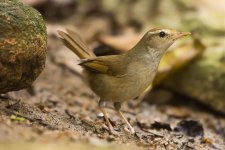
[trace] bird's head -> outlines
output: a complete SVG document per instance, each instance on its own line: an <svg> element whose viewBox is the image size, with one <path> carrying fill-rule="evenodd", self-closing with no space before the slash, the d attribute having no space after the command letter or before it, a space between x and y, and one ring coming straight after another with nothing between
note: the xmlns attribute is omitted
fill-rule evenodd
<svg viewBox="0 0 225 150"><path fill-rule="evenodd" d="M145 34L143 38L145 42L149 47L159 50L165 50L169 48L176 40L184 36L192 34L189 32L179 32L175 30L169 29L155 28L150 30Z"/></svg>

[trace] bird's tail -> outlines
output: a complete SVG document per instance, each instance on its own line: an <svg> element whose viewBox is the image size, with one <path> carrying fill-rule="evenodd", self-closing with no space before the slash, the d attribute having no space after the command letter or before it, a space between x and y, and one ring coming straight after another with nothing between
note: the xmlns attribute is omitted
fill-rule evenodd
<svg viewBox="0 0 225 150"><path fill-rule="evenodd" d="M80 59L86 59L96 57L96 56L89 48L86 42L84 42L80 36L75 32L71 30L67 30L67 33L62 31L58 31L59 36L60 34L60 39L63 41L64 45L74 52Z"/></svg>

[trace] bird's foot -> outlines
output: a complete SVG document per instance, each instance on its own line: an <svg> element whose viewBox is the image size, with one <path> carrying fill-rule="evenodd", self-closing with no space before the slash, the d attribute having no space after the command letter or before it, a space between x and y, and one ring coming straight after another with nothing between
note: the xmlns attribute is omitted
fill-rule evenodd
<svg viewBox="0 0 225 150"><path fill-rule="evenodd" d="M104 126L106 125L103 126L105 130L106 129L109 133L109 134L117 136L121 135L119 132L114 129L112 125L110 125Z"/></svg>
<svg viewBox="0 0 225 150"><path fill-rule="evenodd" d="M112 128L109 128L109 133L113 135L118 136L120 135L120 133Z"/></svg>
<svg viewBox="0 0 225 150"><path fill-rule="evenodd" d="M131 134L135 134L135 131L133 127L129 128L131 127L126 128L128 127L124 127L124 130L129 133Z"/></svg>
<svg viewBox="0 0 225 150"><path fill-rule="evenodd" d="M107 130L109 133L109 134L119 136L120 135L118 131L116 131L110 122L108 118L107 118L105 123L107 123L103 125L103 128Z"/></svg>

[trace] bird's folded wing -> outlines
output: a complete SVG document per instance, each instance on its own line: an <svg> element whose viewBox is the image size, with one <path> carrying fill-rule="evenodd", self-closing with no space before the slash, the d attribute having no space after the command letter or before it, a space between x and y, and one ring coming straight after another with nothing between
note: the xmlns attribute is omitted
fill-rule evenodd
<svg viewBox="0 0 225 150"><path fill-rule="evenodd" d="M116 55L113 55L109 56L104 56L98 57L91 59L82 60L82 61L79 65L83 66L84 67L90 71L98 73L107 74L113 76L121 77L121 76L125 75L126 72L126 68L122 67L126 65L118 65L121 64L121 59L120 57L122 56Z"/></svg>

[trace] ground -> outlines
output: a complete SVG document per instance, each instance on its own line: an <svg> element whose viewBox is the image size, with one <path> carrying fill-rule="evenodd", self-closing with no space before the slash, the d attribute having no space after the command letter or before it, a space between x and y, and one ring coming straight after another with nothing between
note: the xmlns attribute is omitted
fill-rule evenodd
<svg viewBox="0 0 225 150"><path fill-rule="evenodd" d="M84 149L93 144L97 149L103 145L115 145L110 148L116 148L118 143L121 144L136 146L140 148L157 149L225 149L225 120L223 115L219 114L200 104L183 96L159 87L151 92L140 105L136 107L133 105L135 100L125 103L122 108L123 112L137 132L133 136L127 132L125 124L116 114L110 105L108 110L111 121L115 128L119 133L119 135L112 135L109 133L103 117L97 106L98 99L89 88L84 79L85 78L82 74L81 68L77 65L76 57L68 50L63 46L55 34L49 34L49 51L45 70L30 89L9 93L0 97L0 140L8 142L1 145L12 148L17 144L7 144L7 143L18 141L23 143L28 141L45 143L51 143L56 141L63 142L76 143L75 147L86 143ZM128 146L120 147L125 150ZM23 148L24 144L18 144Z"/></svg>
<svg viewBox="0 0 225 150"><path fill-rule="evenodd" d="M65 1L31 0L22 0L31 5L41 12L46 22L48 37L48 54L45 69L30 88L5 94L0 95L0 150L23 149L86 149L100 149L104 150L119 149L129 150L138 149L166 150L181 149L202 149L206 150L211 149L221 150L225 149L225 116L194 100L185 96L159 86L153 89L138 106L134 106L137 100L132 100L123 104L122 110L137 132L133 135L127 132L127 128L125 124L117 115L110 104L107 108L111 122L114 128L120 134L116 135L110 134L108 130L102 114L98 108L98 97L91 91L86 83L81 67L77 65L78 61L77 57L62 44L57 35L57 30L64 30L68 27L76 28L88 44L94 48L96 53L101 54L111 54L110 48L99 41L104 41L98 37L107 38L104 36L97 36L103 33L106 35L121 35L126 32L130 33L124 38L118 38L114 44L114 49L127 49L134 44L134 39L128 44L120 44L119 48L117 42L124 43L128 38L132 39L132 35L131 28L140 35L141 32L146 31L153 27L159 27L159 24L169 27L172 26L178 29L178 23L182 30L187 31L196 30L212 36L210 32L214 32L221 35L224 33L217 29L217 25L223 26L223 18L218 18L215 12L221 16L222 12L218 13L216 10L207 8L215 5L215 9L222 7L222 1L217 3L211 0L203 1L193 1L189 2L183 1L165 1L153 0L151 5L137 1L113 1L116 5L111 5L110 1L101 1L97 0L89 1L75 1L71 0ZM208 28L208 24L213 25ZM149 10L148 6L152 6Z"/></svg>

